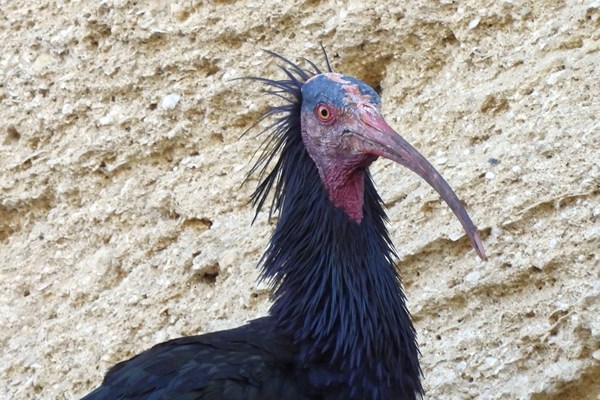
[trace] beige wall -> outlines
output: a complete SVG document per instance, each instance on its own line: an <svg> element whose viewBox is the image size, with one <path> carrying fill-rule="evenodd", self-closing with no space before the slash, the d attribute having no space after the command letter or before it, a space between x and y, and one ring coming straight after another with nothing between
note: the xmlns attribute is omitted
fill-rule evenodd
<svg viewBox="0 0 600 400"><path fill-rule="evenodd" d="M38 1L0 1L0 338L0 399L75 399L98 384L109 366L169 338L232 327L268 311L267 286L256 284L256 264L272 229L263 213L251 227L253 212L246 202L257 180L240 187L260 140L251 134L239 137L269 104L255 83L228 81L241 76L281 77L274 60L259 49L274 50L298 62L304 56L324 65L317 43L326 46L335 69L380 86L387 121L422 151L451 183L482 230L489 261L481 262L470 248L456 219L429 186L399 167L380 160L372 169L382 196L389 205L390 228L400 256L399 265L419 335L427 399L597 399L600 394L600 54L600 4L589 1L445 1L359 2L309 1L294 7L278 1L181 1L175 6L166 1L57 1L42 7ZM162 103L172 93L180 97L178 102Z"/></svg>

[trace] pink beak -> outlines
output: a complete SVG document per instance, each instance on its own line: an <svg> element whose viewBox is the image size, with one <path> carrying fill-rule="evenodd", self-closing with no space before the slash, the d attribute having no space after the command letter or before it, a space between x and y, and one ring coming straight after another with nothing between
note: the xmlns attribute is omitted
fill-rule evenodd
<svg viewBox="0 0 600 400"><path fill-rule="evenodd" d="M358 150L362 152L388 158L408 168L418 174L435 189L452 210L462 225L474 248L481 259L486 260L484 249L476 227L453 190L436 169L413 147L388 125L377 109L368 103L357 104L356 112L361 122L359 132L353 132L358 140Z"/></svg>

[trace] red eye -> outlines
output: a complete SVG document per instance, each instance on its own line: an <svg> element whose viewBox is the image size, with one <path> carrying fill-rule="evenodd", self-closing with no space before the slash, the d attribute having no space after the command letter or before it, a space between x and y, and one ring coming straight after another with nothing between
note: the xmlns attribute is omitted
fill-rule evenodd
<svg viewBox="0 0 600 400"><path fill-rule="evenodd" d="M332 120L333 118L333 114L332 109L328 106L324 104L318 104L315 111L317 116L321 122L328 122Z"/></svg>

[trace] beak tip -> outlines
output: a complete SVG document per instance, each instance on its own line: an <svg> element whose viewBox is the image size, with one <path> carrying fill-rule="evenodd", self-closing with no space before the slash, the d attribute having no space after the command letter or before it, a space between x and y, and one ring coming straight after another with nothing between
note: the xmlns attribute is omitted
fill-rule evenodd
<svg viewBox="0 0 600 400"><path fill-rule="evenodd" d="M481 240L478 234L476 232L473 237L473 245L478 255L483 261L487 261L487 257Z"/></svg>

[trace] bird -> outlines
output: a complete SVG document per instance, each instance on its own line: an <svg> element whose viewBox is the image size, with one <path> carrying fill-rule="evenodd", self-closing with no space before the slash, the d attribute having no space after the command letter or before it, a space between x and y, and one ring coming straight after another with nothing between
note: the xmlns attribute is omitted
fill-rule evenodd
<svg viewBox="0 0 600 400"><path fill-rule="evenodd" d="M100 385L82 399L269 400L416 400L424 395L416 332L412 323L396 262L397 254L386 226L388 219L368 168L379 156L391 160L413 171L433 187L454 212L479 256L485 260L485 252L477 229L452 188L427 160L385 121L381 111L381 97L368 84L356 78L334 72L323 47L326 68L322 71L314 62L304 58L305 68L274 52L266 51L276 59L282 75L280 79L257 77L244 78L262 85L264 94L278 101L269 107L253 128L266 119L271 121L261 133L265 137L248 176L258 175L258 183L250 198L256 209L254 219L264 207L278 219L260 263L261 277L270 283L272 304L267 315L233 329L174 339L157 345L111 368Z"/></svg>

